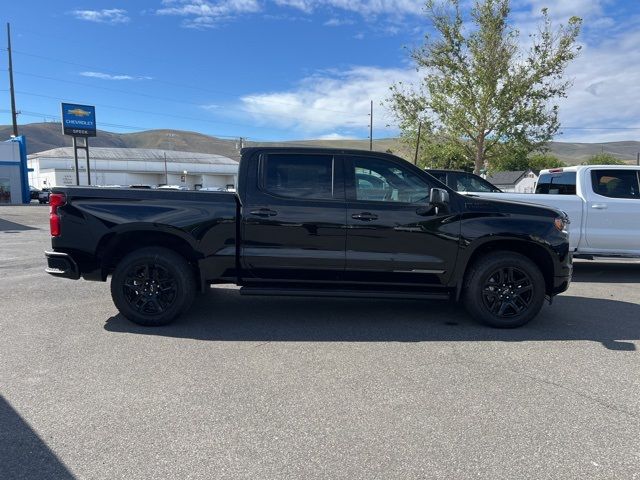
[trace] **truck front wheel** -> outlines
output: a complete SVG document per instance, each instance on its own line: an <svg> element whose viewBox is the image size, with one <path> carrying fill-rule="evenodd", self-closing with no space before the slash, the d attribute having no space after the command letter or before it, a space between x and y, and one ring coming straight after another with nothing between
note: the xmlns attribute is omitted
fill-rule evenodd
<svg viewBox="0 0 640 480"><path fill-rule="evenodd" d="M528 258L517 253L501 251L488 254L482 257L473 264L467 273L463 290L463 302L465 307L474 319L491 326L501 328L514 328L524 325L536 316L542 307L545 295L545 280L539 268Z"/></svg>
<svg viewBox="0 0 640 480"><path fill-rule="evenodd" d="M195 294L195 284L193 272L184 258L171 250L159 247L149 247L134 251L121 260L114 271L111 282L111 292L113 301L120 313L133 322L145 326L159 326L168 324L188 309L193 301Z"/></svg>

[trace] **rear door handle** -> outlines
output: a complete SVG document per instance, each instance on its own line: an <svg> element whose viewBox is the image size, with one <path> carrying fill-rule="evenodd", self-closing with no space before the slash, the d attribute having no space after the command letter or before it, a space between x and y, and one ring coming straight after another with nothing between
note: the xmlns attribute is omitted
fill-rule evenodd
<svg viewBox="0 0 640 480"><path fill-rule="evenodd" d="M253 210L249 212L251 215L263 217L268 217L277 215L277 211L272 210L267 208L262 208L254 210Z"/></svg>
<svg viewBox="0 0 640 480"><path fill-rule="evenodd" d="M597 204L592 204L592 208L595 209L606 209L608 208L607 204L599 204L595 203Z"/></svg>
<svg viewBox="0 0 640 480"><path fill-rule="evenodd" d="M354 214L353 213L352 218L356 220L367 221L377 220L378 219L378 215L368 212L360 212L362 213Z"/></svg>

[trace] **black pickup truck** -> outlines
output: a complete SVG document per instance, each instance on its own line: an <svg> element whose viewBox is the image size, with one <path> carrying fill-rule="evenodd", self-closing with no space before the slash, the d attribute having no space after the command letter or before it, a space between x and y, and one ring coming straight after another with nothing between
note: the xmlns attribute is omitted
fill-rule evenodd
<svg viewBox="0 0 640 480"><path fill-rule="evenodd" d="M343 296L373 298L461 299L474 319L496 327L520 327L537 315L545 300L568 289L572 270L565 215L558 210L526 204L505 202L460 195L431 176L398 157L387 154L353 150L285 148L244 148L238 174L238 193L117 189L82 187L55 187L50 198L50 218L53 250L46 253L49 273L60 277L104 281L111 275L111 296L120 312L134 322L145 325L165 325L189 309L197 290L204 291L213 283L236 283L243 295Z"/></svg>

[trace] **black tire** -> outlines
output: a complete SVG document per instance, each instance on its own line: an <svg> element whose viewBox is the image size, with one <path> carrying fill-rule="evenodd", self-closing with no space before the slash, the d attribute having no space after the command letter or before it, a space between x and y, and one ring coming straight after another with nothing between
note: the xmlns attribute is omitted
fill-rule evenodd
<svg viewBox="0 0 640 480"><path fill-rule="evenodd" d="M466 309L474 319L492 327L503 328L513 328L521 326L527 323L537 315L541 309L545 298L545 281L541 271L531 260L521 254L505 251L489 253L476 261L467 272L463 289L463 302Z"/></svg>
<svg viewBox="0 0 640 480"><path fill-rule="evenodd" d="M168 324L187 310L193 302L196 288L193 270L182 256L169 249L158 247L150 247L137 250L128 255L118 263L111 280L111 292L113 301L120 313L133 322L145 326L160 326Z"/></svg>

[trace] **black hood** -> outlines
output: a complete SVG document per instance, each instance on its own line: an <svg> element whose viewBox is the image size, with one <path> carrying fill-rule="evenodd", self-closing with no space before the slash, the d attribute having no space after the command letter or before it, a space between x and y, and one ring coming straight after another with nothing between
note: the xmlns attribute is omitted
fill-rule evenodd
<svg viewBox="0 0 640 480"><path fill-rule="evenodd" d="M475 196L460 195L464 210L480 212L524 215L543 216L552 218L568 216L563 211L544 205L526 202L522 202L509 200L498 200L483 198Z"/></svg>

